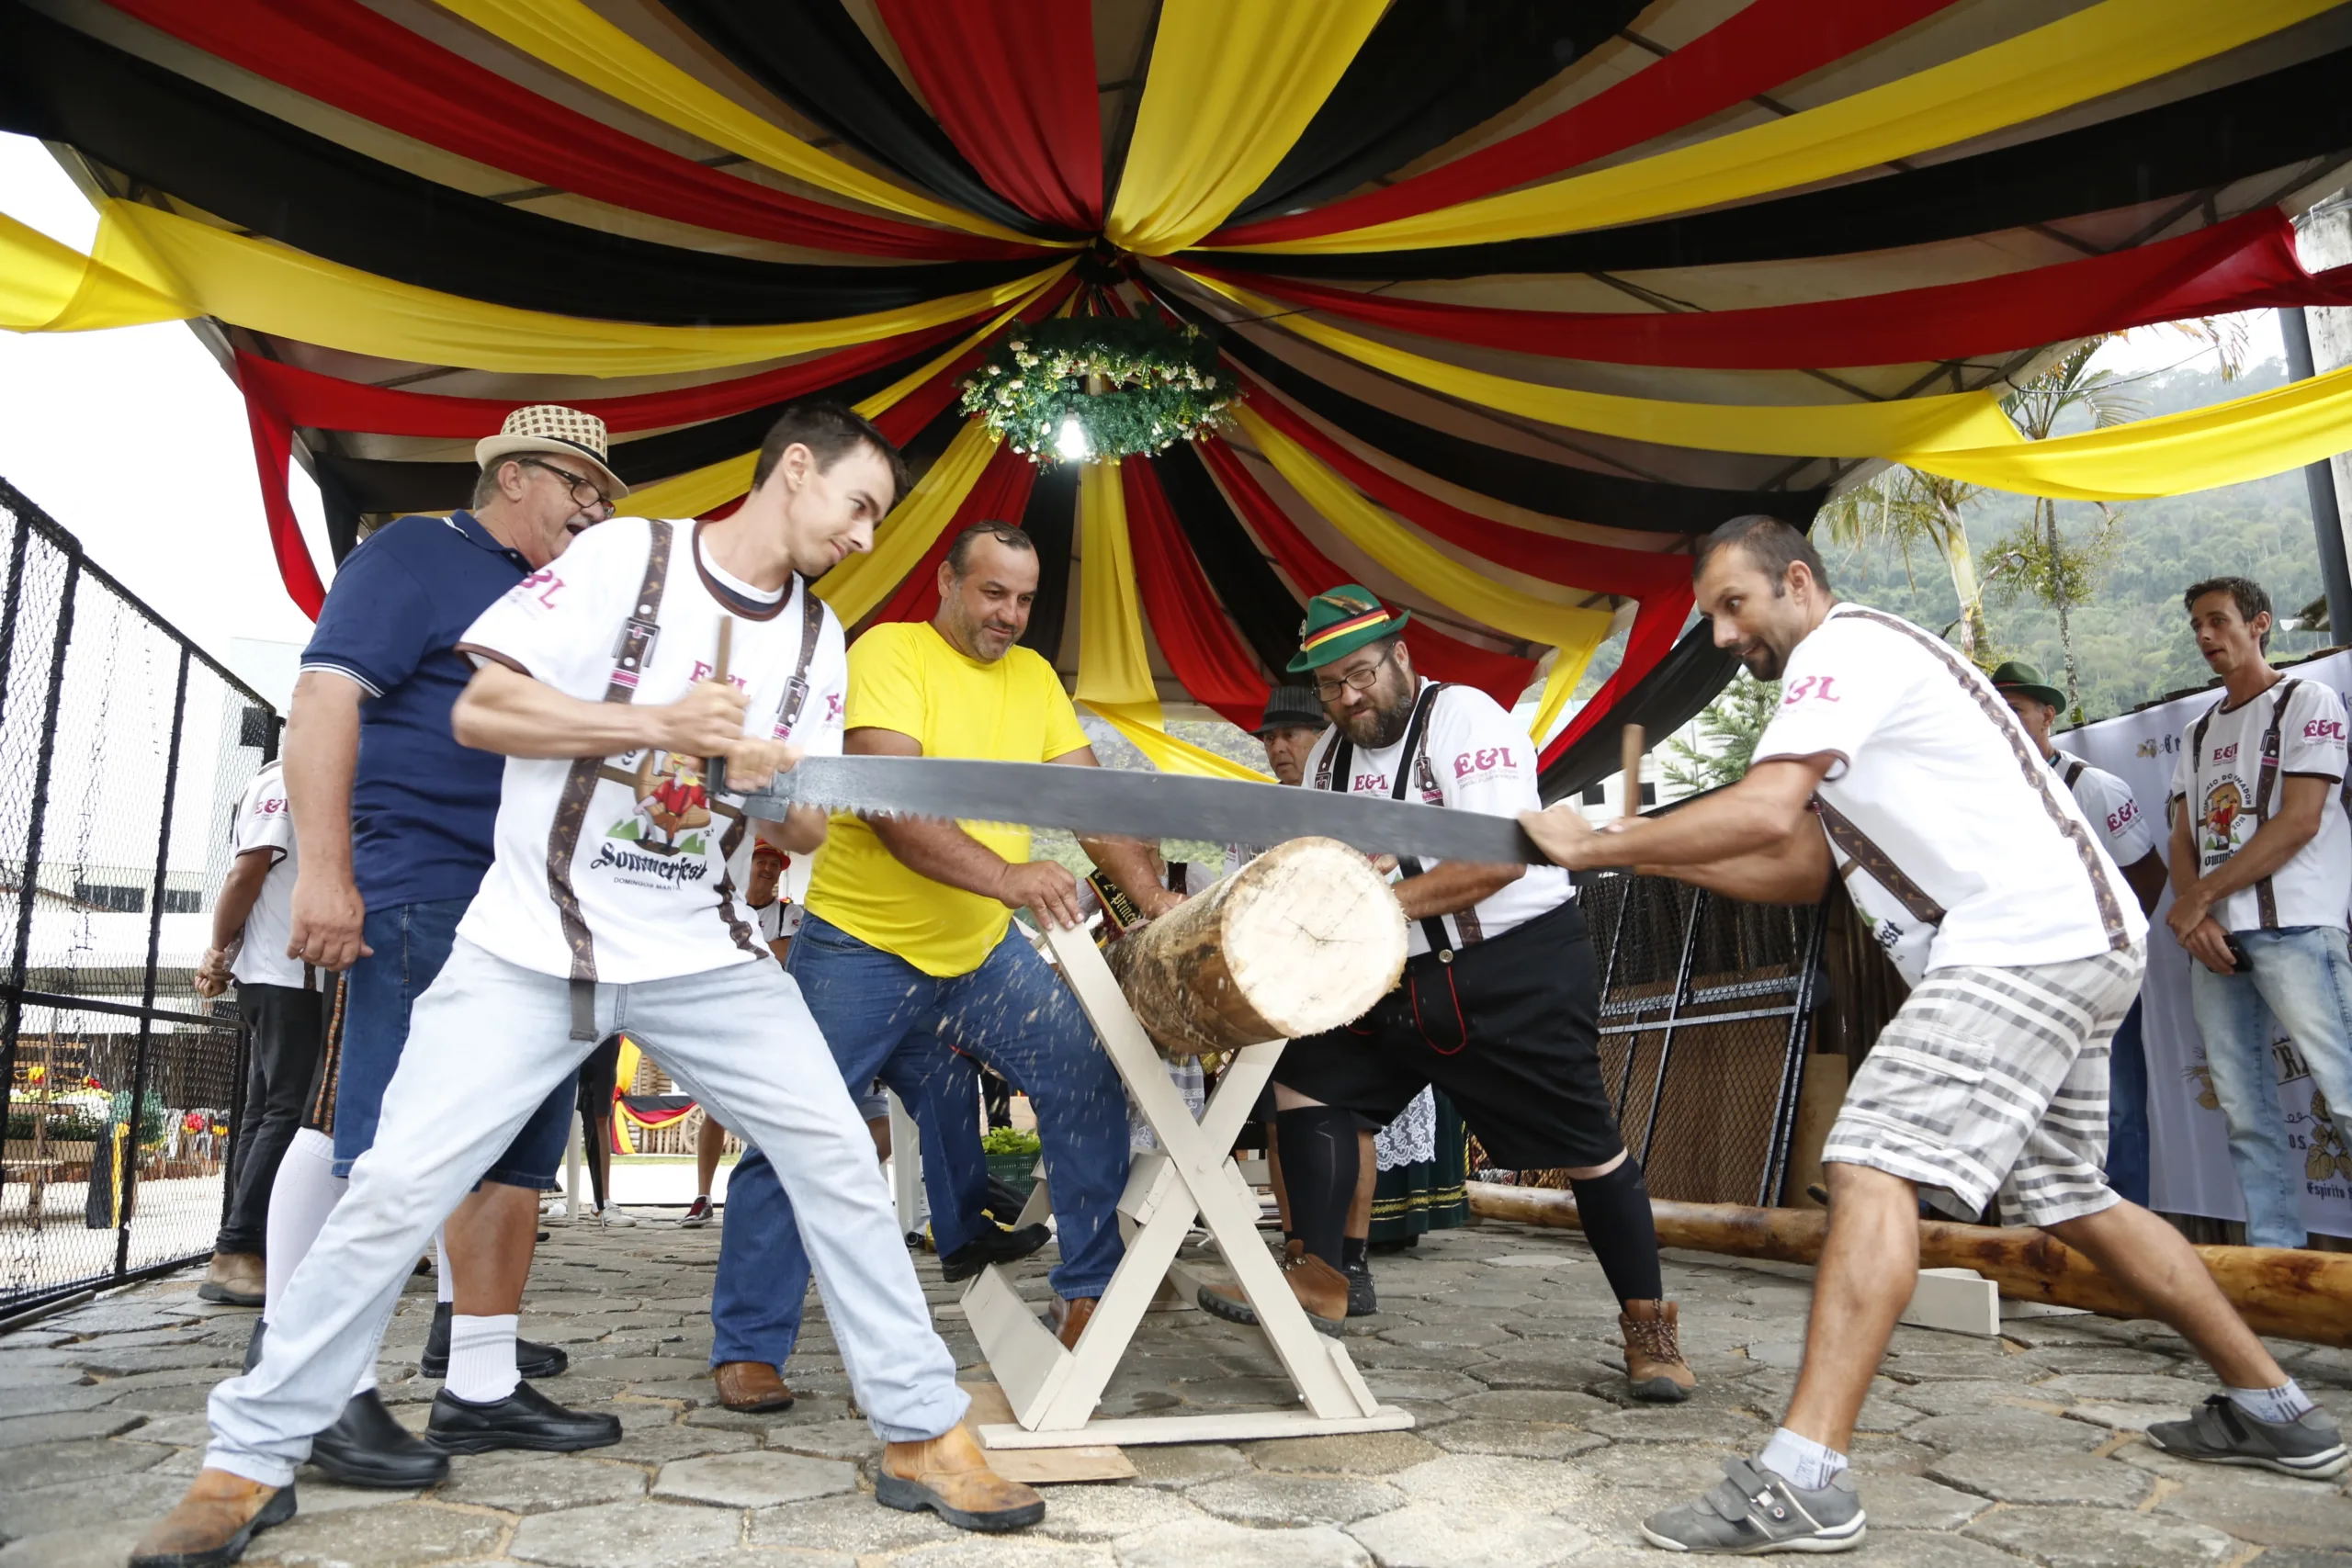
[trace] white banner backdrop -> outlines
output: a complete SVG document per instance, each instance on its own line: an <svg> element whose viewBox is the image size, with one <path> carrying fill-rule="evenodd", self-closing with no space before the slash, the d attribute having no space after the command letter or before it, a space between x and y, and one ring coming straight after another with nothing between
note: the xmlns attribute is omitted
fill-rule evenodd
<svg viewBox="0 0 2352 1568"><path fill-rule="evenodd" d="M2166 1212L2244 1220L2244 1203L2228 1156L2225 1122L2212 1097L2202 1043L2188 993L2189 957L2163 922L2171 902L2168 891L2154 917L2143 999L2143 1023L2148 1065L2152 1207ZM2165 801L2185 729L2221 693L2216 689L2091 725L2058 738L2058 746L2125 780L2143 811L2159 827L2159 848L2170 857ZM2352 1236L2352 1107L2332 1107L2335 1118L2313 1115L2312 1078L2292 1042L2281 1032L2275 1047L2281 1102L2295 1161L2305 1169L2304 1213L2308 1230L2335 1236ZM2295 678L2323 682L2352 700L2352 651L2302 663L2290 671Z"/></svg>

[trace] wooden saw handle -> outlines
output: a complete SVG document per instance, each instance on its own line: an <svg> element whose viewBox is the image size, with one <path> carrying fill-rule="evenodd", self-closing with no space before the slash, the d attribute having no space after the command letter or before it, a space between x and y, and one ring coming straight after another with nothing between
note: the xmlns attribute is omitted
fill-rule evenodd
<svg viewBox="0 0 2352 1568"><path fill-rule="evenodd" d="M719 623L712 678L723 683L728 681L731 652L732 616L723 615ZM726 759L723 755L706 759L706 789L714 803L725 787Z"/></svg>

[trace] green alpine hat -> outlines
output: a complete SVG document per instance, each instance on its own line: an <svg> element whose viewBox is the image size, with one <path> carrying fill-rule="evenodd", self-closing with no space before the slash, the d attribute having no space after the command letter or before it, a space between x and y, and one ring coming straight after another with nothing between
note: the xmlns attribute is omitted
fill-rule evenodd
<svg viewBox="0 0 2352 1568"><path fill-rule="evenodd" d="M1350 582L1316 595L1308 604L1306 620L1302 624L1300 650L1286 668L1293 673L1304 673L1331 663L1364 645L1399 631L1409 622L1409 612L1390 612L1369 590Z"/></svg>
<svg viewBox="0 0 2352 1568"><path fill-rule="evenodd" d="M2000 664L1992 674L1992 682L1997 690L2005 693L2015 692L2062 712L2067 707L2064 694L2045 682L2038 668L2023 661L2010 660Z"/></svg>

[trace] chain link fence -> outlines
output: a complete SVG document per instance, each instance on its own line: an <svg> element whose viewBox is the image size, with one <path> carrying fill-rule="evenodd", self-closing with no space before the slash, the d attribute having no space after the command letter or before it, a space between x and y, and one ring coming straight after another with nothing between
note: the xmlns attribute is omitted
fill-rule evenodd
<svg viewBox="0 0 2352 1568"><path fill-rule="evenodd" d="M0 1174L0 1316L207 1256L225 1210L232 1134L242 1108L248 1039L232 1006L197 998L191 981L209 938L210 910L230 863L230 832L240 795L277 746L277 711L87 558L77 540L3 479L0 483L0 1117L6 1128Z"/></svg>

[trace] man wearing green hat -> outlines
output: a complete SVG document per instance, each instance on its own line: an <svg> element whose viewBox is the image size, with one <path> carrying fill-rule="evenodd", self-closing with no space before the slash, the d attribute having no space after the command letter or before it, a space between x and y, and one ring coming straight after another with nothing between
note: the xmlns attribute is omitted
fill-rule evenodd
<svg viewBox="0 0 2352 1568"><path fill-rule="evenodd" d="M1359 1118L1385 1126L1433 1083L1452 1098L1498 1165L1567 1171L1584 1231L1620 1303L1628 1378L1637 1399L1679 1402L1695 1383L1679 1348L1676 1306L1665 1301L1647 1186L1618 1132L1598 1057L1598 970L1572 882L1559 867L1419 862L1402 859L1394 889L1408 922L1408 955L1402 982L1362 1018L1343 1029L1291 1043L1276 1070L1276 1136L1298 1248L1284 1261L1285 1277L1310 1314L1335 1332L1348 1307L1342 1242L1360 1170ZM1538 809L1533 742L1485 692L1420 678L1401 635L1410 620L1358 584L1342 584L1313 598L1291 671L1312 676L1314 694L1330 725L1307 753L1305 786L1506 816ZM1242 1319L1248 1308L1230 1293L1203 1290L1199 1304L1216 1315Z"/></svg>
<svg viewBox="0 0 2352 1568"><path fill-rule="evenodd" d="M2051 729L2065 705L2063 694L2044 681L2037 666L2015 660L1997 666L1991 682L2018 718L2040 753L2064 782L2123 874L2145 913L2153 913L2166 880L2166 867L2157 850L2156 829L2140 809L2125 781L2054 748ZM2109 1186L2126 1200L2144 1207L2148 1201L2150 1134L2147 1109L2147 1075L2139 1002L2134 1001L2110 1044L2109 1144L2105 1173Z"/></svg>

